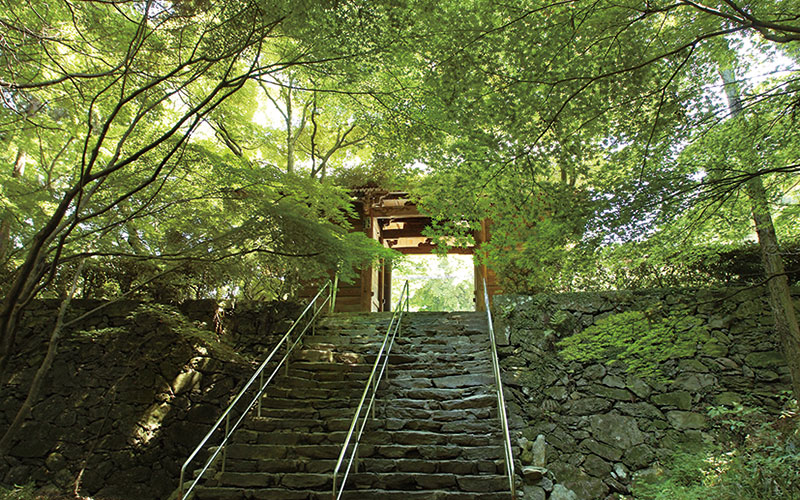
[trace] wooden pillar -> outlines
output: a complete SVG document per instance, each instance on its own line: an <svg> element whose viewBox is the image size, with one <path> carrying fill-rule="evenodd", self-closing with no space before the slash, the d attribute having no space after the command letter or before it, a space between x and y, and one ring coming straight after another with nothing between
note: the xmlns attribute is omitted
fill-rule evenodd
<svg viewBox="0 0 800 500"><path fill-rule="evenodd" d="M476 265L474 268L474 292L475 296L474 301L476 311L486 311L486 306L484 298L484 279L487 278L487 269L485 265ZM488 241L489 234L488 221L482 221L480 230L475 231L474 237L477 250L484 242Z"/></svg>
<svg viewBox="0 0 800 500"><path fill-rule="evenodd" d="M383 267L383 304L382 311L388 312L392 310L392 296L391 292L392 286L392 263L391 259L385 259Z"/></svg>
<svg viewBox="0 0 800 500"><path fill-rule="evenodd" d="M375 265L369 265L362 269L361 276L361 312L370 312L375 311L376 292L378 291L378 270ZM365 219L365 233L370 238L377 239L378 230L376 218L367 216Z"/></svg>

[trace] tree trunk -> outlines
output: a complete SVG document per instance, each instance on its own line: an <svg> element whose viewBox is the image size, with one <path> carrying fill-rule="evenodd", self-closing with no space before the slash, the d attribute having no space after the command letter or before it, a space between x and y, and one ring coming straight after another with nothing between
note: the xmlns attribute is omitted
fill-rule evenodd
<svg viewBox="0 0 800 500"><path fill-rule="evenodd" d="M769 301L775 321L775 328L779 338L783 352L791 373L794 396L800 401L800 328L790 291L783 261L779 251L778 241L770 211L766 194L761 177L755 177L747 183L746 190L751 202L751 209L756 228L769 294Z"/></svg>
<svg viewBox="0 0 800 500"><path fill-rule="evenodd" d="M9 213L3 213L0 222L0 263L2 263L6 256L11 242L11 223L13 214ZM27 158L25 152L19 147L12 173L12 178L19 178L23 174Z"/></svg>
<svg viewBox="0 0 800 500"><path fill-rule="evenodd" d="M292 119L293 119L292 112L292 95L290 87L287 91L285 102L286 104L286 112L285 117L286 125L287 147L287 173L292 173L294 169L295 141L295 137L293 132ZM291 86L291 79L290 84Z"/></svg>
<svg viewBox="0 0 800 500"><path fill-rule="evenodd" d="M82 271L83 262L82 260L75 274L71 288L67 296L62 302L50 339L46 355L36 373L34 377L25 400L18 411L13 421L0 440L0 456L5 456L10 450L14 437L30 414L33 405L38 401L41 388L45 378L51 367L57 351L59 341L64 324L64 316L77 287L78 280Z"/></svg>
<svg viewBox="0 0 800 500"><path fill-rule="evenodd" d="M751 203L751 210L757 234L767 283L769 302L775 322L775 328L791 375L794 397L800 401L800 328L793 302L783 261L779 251L779 245L763 180L758 174L746 183L745 189ZM726 69L720 71L729 105L729 110L732 117L740 115L743 110L733 70Z"/></svg>

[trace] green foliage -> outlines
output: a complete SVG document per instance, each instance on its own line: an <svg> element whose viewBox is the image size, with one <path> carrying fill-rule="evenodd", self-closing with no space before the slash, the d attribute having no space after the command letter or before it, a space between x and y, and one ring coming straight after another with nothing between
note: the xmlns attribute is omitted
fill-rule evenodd
<svg viewBox="0 0 800 500"><path fill-rule="evenodd" d="M195 350L205 351L216 359L241 361L240 355L233 350L232 346L226 343L213 331L199 327L188 319L174 307L160 304L141 304L127 319L138 328L156 330L163 332L168 332L191 344Z"/></svg>
<svg viewBox="0 0 800 500"><path fill-rule="evenodd" d="M627 311L606 317L580 332L558 342L561 354L565 359L585 362L622 363L628 371L642 377L664 380L666 376L661 365L664 361L693 356L696 351L697 345L709 339L709 332L702 318L676 313L664 316L655 311Z"/></svg>
<svg viewBox="0 0 800 500"><path fill-rule="evenodd" d="M713 408L708 412L721 440L716 445L706 445L696 449L686 449L675 452L664 465L661 475L650 482L636 481L633 490L635 498L645 500L749 500L800 499L800 421L795 411L784 414L781 418L769 417L755 409L738 406L733 408Z"/></svg>
<svg viewBox="0 0 800 500"><path fill-rule="evenodd" d="M392 292L393 301L397 299L405 280L409 280L409 308L414 311L461 311L474 310L474 292L472 259L465 256L451 255L445 257L423 256L412 256L396 262L393 269Z"/></svg>
<svg viewBox="0 0 800 500"><path fill-rule="evenodd" d="M25 485L16 485L10 488L5 488L0 486L0 500L35 500L42 497L36 496L34 484L30 483Z"/></svg>

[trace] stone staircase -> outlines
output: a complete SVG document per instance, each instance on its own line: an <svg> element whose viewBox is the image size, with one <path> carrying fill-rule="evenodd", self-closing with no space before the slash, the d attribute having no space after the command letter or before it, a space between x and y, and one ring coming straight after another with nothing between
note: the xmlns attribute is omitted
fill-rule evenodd
<svg viewBox="0 0 800 500"><path fill-rule="evenodd" d="M359 472L350 471L343 499L505 500L510 498L503 460L502 442L497 419L485 316L480 313L407 313L391 355L387 374L378 392L375 418L369 423L359 449ZM366 314L337 314L323 319L313 335L308 332L303 349L293 360L288 374L275 379L265 395L261 417L250 417L229 446L225 471L209 471L206 482L196 489L196 500L262 499L267 500L332 499L332 472L391 315L387 313Z"/></svg>

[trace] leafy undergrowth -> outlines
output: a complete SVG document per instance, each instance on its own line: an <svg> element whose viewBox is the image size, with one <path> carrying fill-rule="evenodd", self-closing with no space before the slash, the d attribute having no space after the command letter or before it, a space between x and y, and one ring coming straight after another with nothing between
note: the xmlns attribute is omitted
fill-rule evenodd
<svg viewBox="0 0 800 500"><path fill-rule="evenodd" d="M795 400L780 417L766 416L760 411L739 406L732 408L714 408L708 412L715 425L717 444L682 450L673 455L649 480L637 482L634 486L635 499L648 500L800 500L800 418Z"/></svg>
<svg viewBox="0 0 800 500"><path fill-rule="evenodd" d="M41 490L37 490L31 483L24 485L18 485L11 488L0 486L0 500L96 500L92 497L86 497L73 494L45 492ZM115 500L106 497L104 500Z"/></svg>

